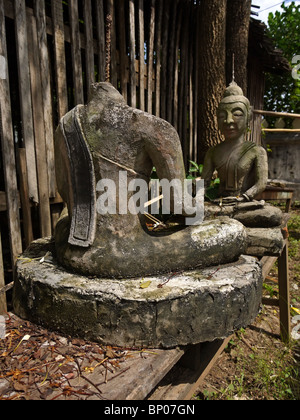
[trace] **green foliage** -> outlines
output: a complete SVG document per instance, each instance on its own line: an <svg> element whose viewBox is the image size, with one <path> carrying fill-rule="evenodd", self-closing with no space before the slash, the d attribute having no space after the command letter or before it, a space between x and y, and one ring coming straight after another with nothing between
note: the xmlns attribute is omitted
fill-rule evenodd
<svg viewBox="0 0 300 420"><path fill-rule="evenodd" d="M203 164L198 165L197 163L193 161L189 161L190 165L190 167L187 175L187 179L195 179L201 176L203 169Z"/></svg>
<svg viewBox="0 0 300 420"><path fill-rule="evenodd" d="M300 55L300 39L299 35L300 27L300 5L296 6L294 1L289 6L281 5L282 12L270 13L268 23L268 34L272 39L276 47L282 51L285 57L290 63L292 68L296 64L292 64L293 56ZM274 74L266 74L266 81L265 109L271 111L300 113L300 80L296 80L292 77L292 73L288 73L281 76ZM287 122L291 123L291 119ZM273 121L268 122L272 124Z"/></svg>

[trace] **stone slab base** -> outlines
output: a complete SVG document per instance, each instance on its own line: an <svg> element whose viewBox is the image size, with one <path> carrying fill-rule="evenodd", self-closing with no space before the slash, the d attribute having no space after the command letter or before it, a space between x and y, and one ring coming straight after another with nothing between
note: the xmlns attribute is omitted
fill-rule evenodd
<svg viewBox="0 0 300 420"><path fill-rule="evenodd" d="M48 328L64 334L98 342L102 344L125 347L170 348L205 342L227 337L242 327L247 327L256 317L260 308L262 292L262 273L260 264L254 257L242 256L237 262L228 265L163 276L121 280L90 278L70 273L58 266L50 256L53 245L49 239L43 239L34 243L18 262L18 278L15 283L14 294L14 310L17 315Z"/></svg>

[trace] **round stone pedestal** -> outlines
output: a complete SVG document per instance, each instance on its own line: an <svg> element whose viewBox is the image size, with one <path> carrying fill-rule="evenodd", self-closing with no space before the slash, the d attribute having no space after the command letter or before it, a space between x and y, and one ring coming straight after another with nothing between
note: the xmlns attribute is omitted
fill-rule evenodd
<svg viewBox="0 0 300 420"><path fill-rule="evenodd" d="M260 309L262 290L262 274L259 262L254 257L242 256L237 262L223 266L153 277L121 280L89 278L71 273L58 266L51 256L53 245L50 240L44 239L34 243L18 262L18 278L15 283L14 294L14 311L18 316L66 335L75 336L109 345L124 347L169 348L204 342L227 337L242 327L247 327L256 317Z"/></svg>

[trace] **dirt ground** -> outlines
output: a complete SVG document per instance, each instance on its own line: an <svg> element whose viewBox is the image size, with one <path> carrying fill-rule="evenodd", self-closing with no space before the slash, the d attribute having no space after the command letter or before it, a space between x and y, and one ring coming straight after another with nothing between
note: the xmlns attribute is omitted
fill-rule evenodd
<svg viewBox="0 0 300 420"><path fill-rule="evenodd" d="M300 400L300 395L300 205L292 209L289 225L289 267L292 327L292 336L298 339L293 339L287 345L280 340L279 308L275 306L263 306L261 312L252 326L236 333L199 390L194 399L210 400ZM274 298L278 297L278 272L276 264L265 281L263 293L265 297Z"/></svg>
<svg viewBox="0 0 300 420"><path fill-rule="evenodd" d="M132 350L110 348L80 340L62 337L22 320L11 314L6 318L6 338L0 341L0 400L10 400L101 399L101 383L116 379L126 371L126 360L132 356ZM193 399L202 400L300 400L300 206L293 209L289 226L289 261L292 329L294 339L287 345L280 340L279 307L263 306L261 312L254 323L250 327L235 334ZM278 273L275 265L264 283L264 296L274 298L278 297ZM90 375L97 370L102 381L95 383ZM80 387L76 381L80 375ZM144 357L143 351L139 356Z"/></svg>

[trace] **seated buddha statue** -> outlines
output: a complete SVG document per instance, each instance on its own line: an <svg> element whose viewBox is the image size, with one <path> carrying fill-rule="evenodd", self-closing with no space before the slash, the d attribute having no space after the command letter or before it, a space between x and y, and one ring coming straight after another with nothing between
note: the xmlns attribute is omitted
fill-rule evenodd
<svg viewBox="0 0 300 420"><path fill-rule="evenodd" d="M195 268L220 264L235 261L245 250L247 239L244 227L240 222L227 218L222 218L211 221L202 221L198 225L182 226L174 231L157 232L148 230L144 213L125 211L132 196L126 194L129 184L136 179L149 185L152 171L155 166L158 177L169 181L176 180L183 183L185 178L185 171L180 139L175 129L167 122L154 116L128 106L119 92L109 83L92 84L92 95L88 104L77 106L62 118L56 132L55 140L56 171L58 190L66 205L55 230L55 243L58 262L65 268L80 274L102 278L132 278L161 273L172 273ZM105 193L101 180L107 180L107 186L115 185L118 192L116 196L117 212L101 211L98 205ZM174 200L171 199L171 211L175 211ZM183 208L182 215L188 210ZM108 192L106 200L110 200Z"/></svg>
<svg viewBox="0 0 300 420"><path fill-rule="evenodd" d="M247 133L251 116L251 109L249 100L244 96L241 88L234 82L226 89L224 97L221 101L217 111L218 126L221 132L224 137L224 141L208 151L205 159L202 177L204 178L206 188L210 187L213 175L216 170L220 181L217 202L221 199L223 204L229 203L251 201L257 196L265 190L268 179L268 163L267 154L264 148L252 142L246 140Z"/></svg>

